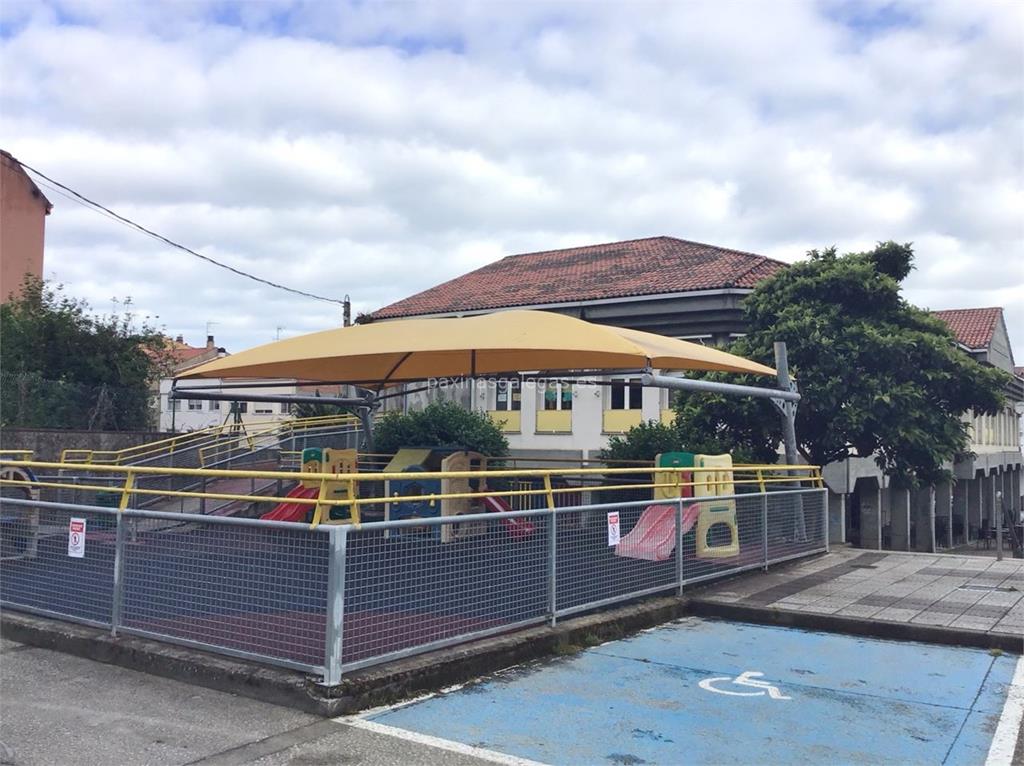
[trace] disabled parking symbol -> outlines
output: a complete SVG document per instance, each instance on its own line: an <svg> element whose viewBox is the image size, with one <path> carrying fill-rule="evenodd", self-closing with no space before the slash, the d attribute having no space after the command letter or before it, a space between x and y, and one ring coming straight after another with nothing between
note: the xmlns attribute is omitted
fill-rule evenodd
<svg viewBox="0 0 1024 766"><path fill-rule="evenodd" d="M726 676L708 678L699 682L699 686L703 689L720 694L747 697L768 695L772 700L791 700L792 698L783 694L778 687L760 679L765 674L755 671L746 671L733 678ZM737 691L719 687L728 684L757 689L757 691Z"/></svg>

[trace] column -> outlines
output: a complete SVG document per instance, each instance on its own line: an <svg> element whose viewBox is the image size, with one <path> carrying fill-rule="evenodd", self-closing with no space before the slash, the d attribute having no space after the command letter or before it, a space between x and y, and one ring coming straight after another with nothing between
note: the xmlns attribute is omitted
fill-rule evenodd
<svg viewBox="0 0 1024 766"><path fill-rule="evenodd" d="M958 479L953 485L952 509L953 517L953 538L954 544L964 544L968 542L968 491L970 480L966 479Z"/></svg>
<svg viewBox="0 0 1024 766"><path fill-rule="evenodd" d="M846 503L847 495L843 493L835 493L830 490L827 492L829 520L829 543L842 543L846 542Z"/></svg>
<svg viewBox="0 0 1024 766"><path fill-rule="evenodd" d="M952 548L954 544L953 535L953 489L954 485L952 481L946 480L936 484L934 489L935 505L934 515L936 522L937 537L936 542L937 546L945 548ZM940 525L939 520L945 520ZM939 536L940 530L942 534Z"/></svg>
<svg viewBox="0 0 1024 766"><path fill-rule="evenodd" d="M976 473L975 478L970 480L969 490L969 522L971 530L971 540L977 539L981 526L983 506L984 488L984 473L980 474Z"/></svg>
<svg viewBox="0 0 1024 766"><path fill-rule="evenodd" d="M891 550L898 551L910 551L910 543L911 495L909 490L900 488L890 487L889 492Z"/></svg>
<svg viewBox="0 0 1024 766"><path fill-rule="evenodd" d="M857 482L856 490L859 496L860 546L863 548L881 550L881 518L882 490L875 479L862 479Z"/></svg>
<svg viewBox="0 0 1024 766"><path fill-rule="evenodd" d="M936 546L936 521L935 517L936 503L936 495L934 486L927 486L914 490L911 494L911 516L913 525L912 546L913 550L920 552L935 552Z"/></svg>

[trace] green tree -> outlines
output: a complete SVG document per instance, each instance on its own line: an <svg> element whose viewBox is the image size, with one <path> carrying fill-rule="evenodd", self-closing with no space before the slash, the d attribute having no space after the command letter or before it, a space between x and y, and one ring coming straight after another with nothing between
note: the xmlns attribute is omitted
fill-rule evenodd
<svg viewBox="0 0 1024 766"><path fill-rule="evenodd" d="M900 294L900 284L914 267L912 245L885 241L869 252L838 255L835 248L810 251L808 260L793 265L760 284L744 303L749 333L731 346L730 351L772 365L774 341L786 341L791 370L803 395L796 419L798 450L810 463L824 465L853 456L874 456L881 470L905 482L930 482L943 476L943 464L969 448L968 428L961 418L963 412L994 413L1000 408L1007 375L996 369L978 364L955 346L953 336L942 321L908 303ZM778 416L768 401L690 394L677 397L677 424L685 444L699 444L703 438L720 449L743 447L760 459L771 459L781 438ZM764 379L730 376L731 381L764 386ZM707 375L723 381L724 375Z"/></svg>
<svg viewBox="0 0 1024 766"><path fill-rule="evenodd" d="M27 277L19 297L0 306L0 365L4 374L0 412L4 425L105 429L129 429L150 427L152 385L168 365L164 337L146 325L138 329L127 299L124 315L101 317L94 315L85 301L66 295L63 287Z"/></svg>
<svg viewBox="0 0 1024 766"><path fill-rule="evenodd" d="M429 405L420 411L406 413L392 412L386 414L376 422L374 429L374 450L383 453L392 453L404 447L450 447L467 449L491 457L501 457L508 453L508 443L500 428L485 414L467 410L452 402L437 402Z"/></svg>

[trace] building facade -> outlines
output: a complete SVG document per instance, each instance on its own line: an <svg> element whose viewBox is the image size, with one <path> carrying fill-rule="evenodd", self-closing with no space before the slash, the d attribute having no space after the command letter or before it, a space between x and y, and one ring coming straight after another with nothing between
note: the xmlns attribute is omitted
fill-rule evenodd
<svg viewBox="0 0 1024 766"><path fill-rule="evenodd" d="M44 259L45 219L53 206L17 161L6 151L0 150L0 301L6 301L13 296L18 296L26 275L42 280Z"/></svg>
<svg viewBox="0 0 1024 766"><path fill-rule="evenodd" d="M369 317L373 321L417 317L465 316L510 308L534 308L569 314L589 321L639 329L708 344L722 344L746 332L741 303L759 281L786 267L782 262L753 254L666 237L511 256L380 309ZM981 364L993 365L1014 375L1006 391L1007 407L995 415L964 414L972 437L969 452L949 468L952 480L913 491L893 486L871 458L854 458L828 465L824 472L829 490L830 536L833 542L847 542L867 548L930 551L974 543L995 525L999 503L1021 513L1021 415L1024 410L1024 377L1016 370L1001 308L936 311L950 327L960 348ZM526 373L519 382L475 381L441 390L431 389L388 400L388 407L419 408L432 399L448 399L489 415L503 427L513 451L576 458L594 457L612 437L643 421L672 420L668 391L641 387L637 378L604 378L596 382L551 381Z"/></svg>
<svg viewBox="0 0 1024 766"><path fill-rule="evenodd" d="M415 317L471 316L509 308L544 309L598 323L636 329L719 346L743 334L745 328L741 303L759 281L786 266L783 262L750 253L668 237L653 238L510 256L379 310L369 317L374 321ZM418 408L433 398L448 398L489 415L502 426L513 450L559 454L568 457L591 457L607 445L609 438L647 420L667 420L672 417L667 390L641 388L638 377L602 378L594 383L554 380L525 373L520 381L497 385L477 380L445 391L432 390L390 400L392 407Z"/></svg>

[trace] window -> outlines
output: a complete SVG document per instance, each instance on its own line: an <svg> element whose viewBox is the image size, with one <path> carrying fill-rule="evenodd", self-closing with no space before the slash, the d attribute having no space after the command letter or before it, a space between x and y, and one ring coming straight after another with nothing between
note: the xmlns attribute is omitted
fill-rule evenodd
<svg viewBox="0 0 1024 766"><path fill-rule="evenodd" d="M642 396L642 384L637 380L613 380L610 389L609 409L616 410L641 410Z"/></svg>
<svg viewBox="0 0 1024 766"><path fill-rule="evenodd" d="M220 411L220 402L212 400L208 402L208 406L209 411Z"/></svg>
<svg viewBox="0 0 1024 766"><path fill-rule="evenodd" d="M248 412L248 402L236 402L237 408L238 413L244 414Z"/></svg>
<svg viewBox="0 0 1024 766"><path fill-rule="evenodd" d="M500 411L517 411L521 410L521 382L518 380L498 380L497 387L495 393L495 410Z"/></svg>
<svg viewBox="0 0 1024 766"><path fill-rule="evenodd" d="M268 415L273 414L274 410L272 405L267 404L263 404L254 408L254 414L259 415Z"/></svg>
<svg viewBox="0 0 1024 766"><path fill-rule="evenodd" d="M202 401L200 400L188 399L188 411L200 411L202 408Z"/></svg>
<svg viewBox="0 0 1024 766"><path fill-rule="evenodd" d="M167 398L167 410L174 412L180 411L180 400L174 399L169 396Z"/></svg>
<svg viewBox="0 0 1024 766"><path fill-rule="evenodd" d="M549 382L545 388L543 394L543 409L547 411L556 410L568 411L572 409L573 395L572 384L563 382Z"/></svg>

